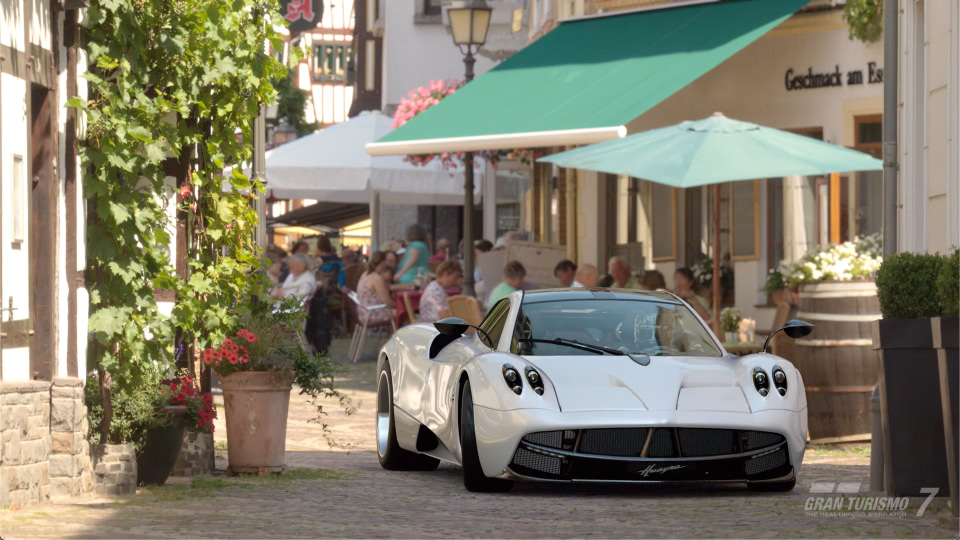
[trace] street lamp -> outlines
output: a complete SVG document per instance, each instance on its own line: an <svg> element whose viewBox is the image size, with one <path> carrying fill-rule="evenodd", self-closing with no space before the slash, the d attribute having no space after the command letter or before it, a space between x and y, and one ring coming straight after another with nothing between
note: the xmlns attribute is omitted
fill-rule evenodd
<svg viewBox="0 0 960 540"><path fill-rule="evenodd" d="M481 0L477 1L454 2L447 10L453 40L464 56L465 78L468 83L474 76L475 55L486 41L492 10ZM463 294L475 297L474 282L474 240L472 219L474 204L473 199L474 181L473 152L464 152L464 188L465 192L464 213L464 281Z"/></svg>

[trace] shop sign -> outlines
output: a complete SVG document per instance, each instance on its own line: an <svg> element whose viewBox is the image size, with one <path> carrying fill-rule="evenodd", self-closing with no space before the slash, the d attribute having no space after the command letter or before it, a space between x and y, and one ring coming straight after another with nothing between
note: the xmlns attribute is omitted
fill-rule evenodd
<svg viewBox="0 0 960 540"><path fill-rule="evenodd" d="M288 24L290 32L301 32L313 29L320 23L323 12L323 0L280 0L281 14Z"/></svg>
<svg viewBox="0 0 960 540"><path fill-rule="evenodd" d="M835 65L834 71L814 72L813 67L808 67L806 73L794 71L792 67L786 71L784 79L785 88L789 91L828 87L849 86L881 83L883 74L883 68L877 66L877 62L868 62L866 70L853 70L842 72L839 65Z"/></svg>

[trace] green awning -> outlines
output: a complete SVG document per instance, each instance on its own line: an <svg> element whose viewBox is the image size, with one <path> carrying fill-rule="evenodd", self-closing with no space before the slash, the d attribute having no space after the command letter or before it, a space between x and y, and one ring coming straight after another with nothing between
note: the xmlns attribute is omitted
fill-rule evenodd
<svg viewBox="0 0 960 540"><path fill-rule="evenodd" d="M691 5L621 14L591 17L567 21L404 125L366 147L369 154L423 154L450 151L484 150L592 143L625 136L624 124L636 118L768 32L806 4L809 0L743 0Z"/></svg>

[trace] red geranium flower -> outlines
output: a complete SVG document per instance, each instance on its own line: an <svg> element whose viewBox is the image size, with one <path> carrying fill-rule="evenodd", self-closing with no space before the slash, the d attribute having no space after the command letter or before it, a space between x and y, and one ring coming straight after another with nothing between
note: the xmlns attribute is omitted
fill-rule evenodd
<svg viewBox="0 0 960 540"><path fill-rule="evenodd" d="M176 383L171 382L170 385L170 387L171 391L175 391L177 390L177 386Z"/></svg>
<svg viewBox="0 0 960 540"><path fill-rule="evenodd" d="M180 187L180 194L182 199L186 199L190 194L191 193L191 189L189 185L184 185Z"/></svg>

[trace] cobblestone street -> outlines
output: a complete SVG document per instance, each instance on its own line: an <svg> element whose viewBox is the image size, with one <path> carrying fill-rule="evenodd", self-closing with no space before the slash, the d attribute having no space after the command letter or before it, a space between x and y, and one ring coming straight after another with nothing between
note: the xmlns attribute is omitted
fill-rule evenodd
<svg viewBox="0 0 960 540"><path fill-rule="evenodd" d="M375 343L353 377L343 382L358 410L350 417L332 407L328 421L335 437L352 448L331 450L312 418L312 407L297 395L292 398L287 445L288 475L268 478L174 478L163 488L141 489L137 496L113 500L91 499L0 510L0 535L5 540L20 538L129 538L487 537L515 538L524 537L878 537L957 538L956 522L949 522L942 497L931 503L922 517L915 516L923 499L911 499L905 516L850 517L809 516L805 507L812 482L862 482L860 497L867 495L869 455L862 449L808 449L797 488L788 494L756 494L740 486L693 489L610 486L562 486L519 483L510 494L489 495L468 493L463 487L459 468L443 463L436 472L387 472L377 462L372 422ZM216 441L227 441L221 412ZM223 470L227 460L219 458L216 465Z"/></svg>

